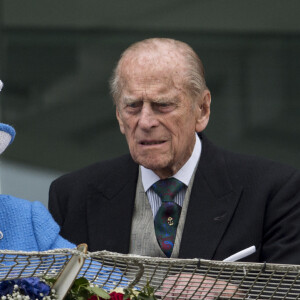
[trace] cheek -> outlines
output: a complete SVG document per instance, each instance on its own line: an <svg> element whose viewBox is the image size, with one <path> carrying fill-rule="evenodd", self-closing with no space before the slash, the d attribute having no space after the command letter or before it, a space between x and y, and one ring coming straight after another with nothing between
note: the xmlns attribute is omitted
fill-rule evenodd
<svg viewBox="0 0 300 300"><path fill-rule="evenodd" d="M191 114L190 118L182 118L177 120L174 124L172 132L173 136L173 147L177 149L181 150L186 148L193 142L195 134L195 122L193 122L193 117Z"/></svg>
<svg viewBox="0 0 300 300"><path fill-rule="evenodd" d="M135 122L133 118L123 118L123 127L126 134L130 133L133 130L134 126L134 122Z"/></svg>
<svg viewBox="0 0 300 300"><path fill-rule="evenodd" d="M188 138L188 134L186 133L189 133L194 130L194 129L191 121L192 120L185 116L184 118L177 118L173 120L171 121L173 122L164 123L167 125L166 126L173 136L175 140L174 142L179 143L181 143Z"/></svg>
<svg viewBox="0 0 300 300"><path fill-rule="evenodd" d="M191 114L187 114L186 119L185 117L182 125L182 131L184 131L188 133L195 133L196 131L196 118L194 113L192 112L189 113ZM189 135L186 135L186 139L188 136Z"/></svg>
<svg viewBox="0 0 300 300"><path fill-rule="evenodd" d="M133 146L135 139L135 128L134 123L130 122L125 122L124 125L124 133L126 137L127 143L131 146Z"/></svg>

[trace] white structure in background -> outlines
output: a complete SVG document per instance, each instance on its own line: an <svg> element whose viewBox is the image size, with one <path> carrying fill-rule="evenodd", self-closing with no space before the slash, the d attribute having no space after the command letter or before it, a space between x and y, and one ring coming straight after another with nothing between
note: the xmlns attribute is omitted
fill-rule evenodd
<svg viewBox="0 0 300 300"><path fill-rule="evenodd" d="M12 195L16 197L32 201L36 201L37 200L43 203L47 208L48 202L48 194L50 183L56 178L62 174L57 172L41 169L37 169L33 168L23 165L6 161L2 159L0 165L0 172L1 194L7 194Z"/></svg>

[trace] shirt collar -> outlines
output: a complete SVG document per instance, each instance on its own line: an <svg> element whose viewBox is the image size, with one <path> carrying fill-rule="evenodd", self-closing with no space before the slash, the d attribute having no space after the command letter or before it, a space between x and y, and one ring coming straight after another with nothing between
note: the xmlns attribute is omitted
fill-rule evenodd
<svg viewBox="0 0 300 300"><path fill-rule="evenodd" d="M187 187L200 157L202 148L202 144L200 139L196 133L196 140L194 148L191 156L187 162L184 165L176 174L171 177L173 177L179 180L185 184ZM140 166L141 173L143 186L146 193L148 189L156 182L161 179L153 172L153 171L142 166Z"/></svg>

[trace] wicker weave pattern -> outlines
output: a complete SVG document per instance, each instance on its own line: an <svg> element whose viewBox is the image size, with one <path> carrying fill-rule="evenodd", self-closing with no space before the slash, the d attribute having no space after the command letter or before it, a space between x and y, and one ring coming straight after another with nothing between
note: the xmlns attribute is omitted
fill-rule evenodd
<svg viewBox="0 0 300 300"><path fill-rule="evenodd" d="M22 277L56 277L64 268L73 255L80 256L86 259L78 277L85 276L89 281L110 290L118 286L128 286L139 288L143 287L148 281L156 290L156 294L162 298L197 299L300 299L300 265L285 265L250 263L231 263L193 259L173 259L133 256L103 251L84 254L76 250L61 249L42 252L28 252L0 251L0 281ZM109 274L106 267L110 267L112 270Z"/></svg>

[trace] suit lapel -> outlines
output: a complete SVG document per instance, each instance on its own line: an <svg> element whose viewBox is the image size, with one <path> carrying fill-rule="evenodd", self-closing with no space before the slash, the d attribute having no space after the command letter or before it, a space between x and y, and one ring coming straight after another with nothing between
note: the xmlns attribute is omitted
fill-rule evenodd
<svg viewBox="0 0 300 300"><path fill-rule="evenodd" d="M229 178L223 153L214 146L203 136L202 143L202 153L195 176L188 209L180 249L180 257L187 258L197 257L207 259L213 259L216 251L229 224L239 200L241 192L241 187L234 191Z"/></svg>
<svg viewBox="0 0 300 300"><path fill-rule="evenodd" d="M131 224L134 204L138 171L138 167L128 155L126 159L118 163L117 167L113 167L106 178L101 178L101 182L96 181L90 183L90 193L88 196L87 211L88 235L90 251L93 251L101 249L123 253L128 253L131 228Z"/></svg>

